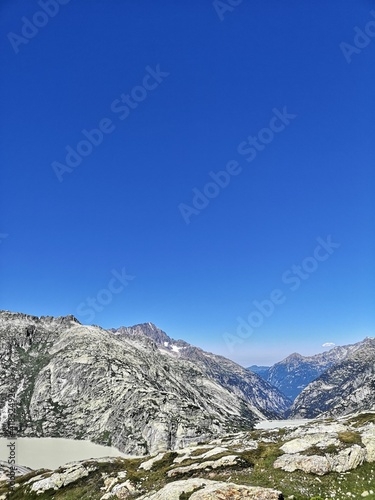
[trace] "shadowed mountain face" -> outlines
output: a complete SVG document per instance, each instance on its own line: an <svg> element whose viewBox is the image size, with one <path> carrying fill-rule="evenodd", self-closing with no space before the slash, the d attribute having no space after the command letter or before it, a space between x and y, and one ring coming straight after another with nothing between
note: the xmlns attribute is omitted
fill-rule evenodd
<svg viewBox="0 0 375 500"><path fill-rule="evenodd" d="M270 367L250 367L249 370L253 370L261 376L272 385L276 387L292 401L300 394L309 383L316 379L327 370L343 360L352 353L361 348L363 341L356 344L345 346L338 346L326 352L311 356L305 357L295 352L283 360Z"/></svg>
<svg viewBox="0 0 375 500"><path fill-rule="evenodd" d="M326 371L319 377L308 385L296 399L289 413L292 418L313 418L317 416L338 416L345 415L351 412L361 410L370 410L375 408L375 338L367 338L362 342L355 344L347 356Z"/></svg>
<svg viewBox="0 0 375 500"><path fill-rule="evenodd" d="M16 397L16 419L21 423L20 436L47 436L86 439L103 444L111 444L126 453L140 454L153 453L163 449L173 449L210 438L232 429L251 428L256 420L279 417L291 405L286 397L257 375L250 372L230 360L204 351L181 341L175 341L150 323L108 331L95 326L83 326L72 316L60 318L30 316L2 311L0 315L0 398L2 402L0 410L1 423L9 423L11 399Z"/></svg>
<svg viewBox="0 0 375 500"><path fill-rule="evenodd" d="M266 380L267 379L267 375L270 368L270 366L263 366L253 365L247 368L249 370L259 375Z"/></svg>

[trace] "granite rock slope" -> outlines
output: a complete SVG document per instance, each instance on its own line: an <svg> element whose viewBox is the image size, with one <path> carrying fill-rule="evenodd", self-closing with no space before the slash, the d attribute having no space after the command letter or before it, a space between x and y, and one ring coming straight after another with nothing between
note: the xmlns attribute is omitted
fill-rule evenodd
<svg viewBox="0 0 375 500"><path fill-rule="evenodd" d="M1 423L6 425L10 419L16 419L20 426L18 435L86 439L102 444L110 444L125 453L140 455L178 448L209 439L231 429L251 428L256 420L271 416L276 417L288 407L288 400L265 381L232 362L205 352L181 341L175 346L172 340L152 325L150 329L160 335L160 339L147 334L143 325L133 328L132 332L107 331L99 327L82 325L72 316L56 318L32 316L4 311L0 315L0 415ZM16 401L15 415L11 417L13 397ZM172 342L170 349L163 342Z"/></svg>

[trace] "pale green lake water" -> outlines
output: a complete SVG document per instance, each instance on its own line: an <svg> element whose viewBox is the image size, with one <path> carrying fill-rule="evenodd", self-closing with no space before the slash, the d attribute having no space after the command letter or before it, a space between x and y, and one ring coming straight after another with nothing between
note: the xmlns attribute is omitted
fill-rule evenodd
<svg viewBox="0 0 375 500"><path fill-rule="evenodd" d="M17 464L26 466L34 469L43 468L54 469L69 462L94 458L122 456L127 456L120 452L115 448L94 444L88 441L82 441L60 438L18 438L16 441L16 460ZM0 438L0 460L8 461L9 454L7 445L11 442L4 438Z"/></svg>
<svg viewBox="0 0 375 500"><path fill-rule="evenodd" d="M303 425L311 421L310 419L294 419L296 420L290 419L292 420L278 420L262 421L258 423L255 425L255 429L264 429L264 430L276 428L293 427L295 427Z"/></svg>

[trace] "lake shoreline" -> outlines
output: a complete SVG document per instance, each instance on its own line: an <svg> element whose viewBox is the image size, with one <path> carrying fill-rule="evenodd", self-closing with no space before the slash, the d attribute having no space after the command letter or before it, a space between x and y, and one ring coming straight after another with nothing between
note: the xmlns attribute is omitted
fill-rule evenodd
<svg viewBox="0 0 375 500"><path fill-rule="evenodd" d="M128 458L133 456L122 454L117 448L99 445L87 440L77 440L64 438L42 437L18 437L15 441L16 445L15 450L16 456L15 458L17 465L25 466L35 470L43 468L50 469L55 469L70 462L108 457L117 457ZM0 460L8 461L8 448L9 440L5 438L0 438Z"/></svg>

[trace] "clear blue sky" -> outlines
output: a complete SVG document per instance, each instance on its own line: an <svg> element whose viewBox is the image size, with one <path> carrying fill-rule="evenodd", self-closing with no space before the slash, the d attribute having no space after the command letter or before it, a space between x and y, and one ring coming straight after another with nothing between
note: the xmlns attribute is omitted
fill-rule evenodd
<svg viewBox="0 0 375 500"><path fill-rule="evenodd" d="M355 27L362 29L372 20L372 0L261 1L246 0L227 10L209 0L136 0L71 0L51 14L36 15L44 1L2 0L0 9L1 67L1 193L0 202L1 308L38 315L76 315L82 322L110 327L151 321L171 335L229 357L245 365L275 362L294 350L306 354L320 352L325 341L343 345L374 334L374 123L375 37L356 40L362 48L345 55L340 43L354 44ZM239 316L245 319L254 309L253 300L263 301L277 288L285 298L262 322L249 336L230 348L222 335L236 335ZM341 245L315 266L311 259L304 264L312 270L293 292L290 269L313 255L320 239L328 236ZM100 126L107 130L98 146L80 145L92 150L71 172L65 161L67 145L76 150L86 131ZM207 187L211 173L225 170L229 161L237 167L226 188ZM201 211L192 206L194 188L217 191ZM124 288L112 272L122 272L133 277ZM53 161L68 167L57 179ZM194 209L188 217L181 214L181 203ZM292 119L273 118L285 108ZM245 144L249 137L255 138L258 151ZM272 123L277 132L263 131ZM24 18L41 26L35 30ZM97 312L87 301L93 298Z"/></svg>

